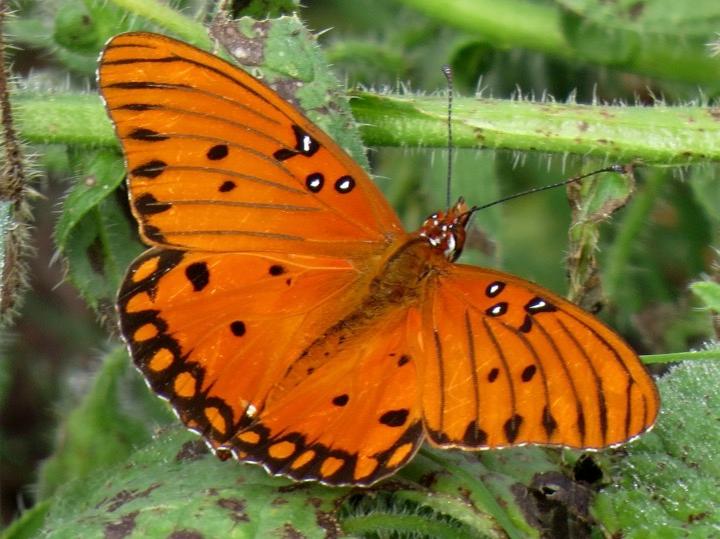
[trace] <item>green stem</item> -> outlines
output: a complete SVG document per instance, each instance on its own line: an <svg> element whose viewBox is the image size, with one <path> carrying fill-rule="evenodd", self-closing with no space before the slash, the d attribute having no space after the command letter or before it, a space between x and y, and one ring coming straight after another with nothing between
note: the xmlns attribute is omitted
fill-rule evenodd
<svg viewBox="0 0 720 539"><path fill-rule="evenodd" d="M615 162L638 160L648 163L683 164L720 159L720 126L713 114L715 110L704 107L669 107L660 105L653 107L583 105L568 103L520 101L476 98L457 98L454 102L454 143L457 147L488 148L556 152L600 157ZM447 143L447 103L444 97L381 96L358 92L350 103L355 117L363 126L364 140L371 145L414 145L445 147Z"/></svg>
<svg viewBox="0 0 720 539"><path fill-rule="evenodd" d="M641 161L658 164L688 164L696 162L720 161L720 126L713 118L711 109L699 107L619 107L548 103L519 102L507 100L460 98L455 101L454 141L455 147L531 150L588 156L599 156L614 162ZM73 144L93 146L117 146L116 137L99 99L93 95L74 94L46 95L28 93L15 96L18 127L24 137L31 142L45 144ZM403 146L412 145L445 148L447 143L446 103L444 98L381 96L365 93L350 101L353 111L362 128L365 143L371 146Z"/></svg>
<svg viewBox="0 0 720 539"><path fill-rule="evenodd" d="M25 140L38 144L66 144L91 147L119 147L116 135L99 97L93 94L54 94L46 95L25 93L27 94L15 94L13 102L17 111L16 115L18 128Z"/></svg>
<svg viewBox="0 0 720 539"><path fill-rule="evenodd" d="M658 364L675 362L680 361L711 360L720 360L720 349L716 350L693 351L673 353L648 355L640 356L642 360L645 364Z"/></svg>

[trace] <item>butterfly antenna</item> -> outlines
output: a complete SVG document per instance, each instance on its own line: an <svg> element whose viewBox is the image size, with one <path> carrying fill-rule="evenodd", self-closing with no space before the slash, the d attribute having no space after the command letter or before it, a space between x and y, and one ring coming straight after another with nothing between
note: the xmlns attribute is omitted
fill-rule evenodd
<svg viewBox="0 0 720 539"><path fill-rule="evenodd" d="M453 81L452 76L452 68L448 65L444 65L441 69L447 81L448 111L448 118L447 122L448 130L448 151L447 155L448 161L448 165L446 191L446 207L449 208L451 203L452 162L453 158L452 122Z"/></svg>
<svg viewBox="0 0 720 539"><path fill-rule="evenodd" d="M629 172L629 168L624 165L618 165L616 164L559 182L539 187L534 188L511 195L481 206L474 206L468 210L467 214L473 215L476 212L510 200L531 194L559 187L572 183L578 182L586 178L602 173L611 172L623 174Z"/></svg>

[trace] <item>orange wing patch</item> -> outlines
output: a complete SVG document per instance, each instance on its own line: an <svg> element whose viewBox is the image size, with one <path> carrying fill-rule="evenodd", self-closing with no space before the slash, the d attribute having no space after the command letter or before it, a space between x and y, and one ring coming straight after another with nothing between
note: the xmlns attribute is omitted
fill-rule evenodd
<svg viewBox="0 0 720 539"><path fill-rule="evenodd" d="M585 311L542 288L507 274L458 264L437 282L432 301L426 306L423 336L429 352L423 383L423 413L430 438L436 445L466 448L502 447L530 443L585 448L601 448L625 442L650 428L658 414L659 400L655 385L637 356L621 338Z"/></svg>
<svg viewBox="0 0 720 539"><path fill-rule="evenodd" d="M424 438L419 408L416 361L408 352L408 336L417 334L419 315L415 310L390 313L363 330L348 334L331 352L332 359L313 372L308 372L305 379L291 390L270 398L265 409L256 422L240 432L223 447L230 449L243 460L261 463L272 473L286 475L299 480L315 480L334 485L345 484L368 485L392 473L412 458ZM310 348L310 354L324 355L330 351L321 345Z"/></svg>
<svg viewBox="0 0 720 539"><path fill-rule="evenodd" d="M318 128L266 86L242 70L209 53L167 37L144 33L128 33L112 38L102 54L99 71L100 88L122 144L127 163L132 208L146 243L177 248L223 251L250 251L357 255L385 249L395 236L404 234L396 216L367 174Z"/></svg>

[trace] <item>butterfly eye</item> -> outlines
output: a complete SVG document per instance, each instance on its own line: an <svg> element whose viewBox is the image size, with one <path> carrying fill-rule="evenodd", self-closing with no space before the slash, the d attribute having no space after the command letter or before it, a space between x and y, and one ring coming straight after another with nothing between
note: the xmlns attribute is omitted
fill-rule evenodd
<svg viewBox="0 0 720 539"><path fill-rule="evenodd" d="M455 236L452 233L447 236L447 246L444 251L445 257L453 261L456 257L455 254L457 243Z"/></svg>

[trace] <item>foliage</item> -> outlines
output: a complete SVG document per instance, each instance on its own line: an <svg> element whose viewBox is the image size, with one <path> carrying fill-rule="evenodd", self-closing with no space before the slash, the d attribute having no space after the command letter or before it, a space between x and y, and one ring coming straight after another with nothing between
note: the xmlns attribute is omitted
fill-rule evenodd
<svg viewBox="0 0 720 539"><path fill-rule="evenodd" d="M129 261L141 251L122 185L124 167L113 131L94 88L96 57L108 37L127 30L155 30L210 48L226 20L221 6L206 1L68 0L16 0L17 14L3 22L17 84L13 88L14 125L22 140L27 171L42 170L46 179L32 186L46 197L35 201L37 257L28 265L33 286L17 326L4 329L0 374L0 463L4 480L3 519L16 517L15 494L40 477L34 506L4 532L6 537L167 536L174 531L218 536L379 536L496 537L587 535L596 532L634 536L656 533L659 525L701 535L717 526L718 475L707 440L718 435L717 347L711 344L694 356L689 352L718 336L717 246L720 233L718 162L720 59L707 47L720 17L720 6L712 0L687 4L662 0L638 2L491 0L333 2L304 9L299 13L308 28L335 28L316 39L295 16L267 23L260 37L247 19L238 28L264 52L253 66L272 80L302 79L303 91L292 97L360 160L363 152L346 114L325 114L347 108L336 76L351 86L350 106L366 145L377 180L410 229L445 203L447 115L440 64L450 63L455 69L453 192L479 204L616 162L631 164L624 175L600 175L570 192L572 213L561 190L525 197L478 214L466 260L500 267L562 292L570 271L572 297L594 308L608 301L605 317L653 362L701 358L672 370L660 383L665 406L656 431L623 449L588 459L570 451L519 448L475 455L425 449L395 477L368 490L334 489L269 477L261 468L220 462L203 451L196 438L178 429L164 406L148 392L119 348L97 358L114 326L114 293ZM296 2L250 2L251 14L291 12ZM5 240L15 229L0 223ZM247 15L237 1L226 6ZM62 259L49 274L48 262ZM51 455L39 471L38 459Z"/></svg>

